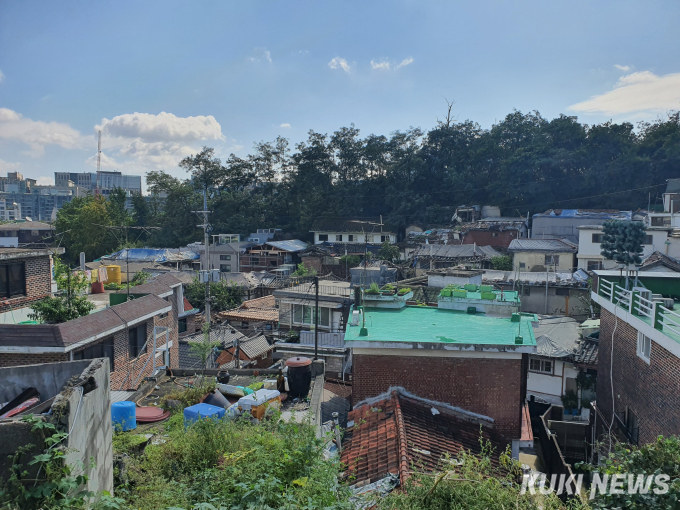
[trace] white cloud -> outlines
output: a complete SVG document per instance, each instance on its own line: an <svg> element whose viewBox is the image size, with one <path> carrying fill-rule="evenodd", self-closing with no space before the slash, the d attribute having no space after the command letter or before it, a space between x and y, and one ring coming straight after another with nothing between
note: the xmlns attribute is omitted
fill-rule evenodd
<svg viewBox="0 0 680 510"><path fill-rule="evenodd" d="M350 70L350 66L345 58L335 57L328 64L328 66L332 69L336 69L340 68L349 74Z"/></svg>
<svg viewBox="0 0 680 510"><path fill-rule="evenodd" d="M0 73L0 82L1 84L4 80L5 76L2 72L1 70Z"/></svg>
<svg viewBox="0 0 680 510"><path fill-rule="evenodd" d="M63 123L53 122L35 121L7 108L0 108L0 139L18 141L30 146L31 150L28 154L34 157L43 156L45 145L57 145L67 149L83 148L83 140L80 132Z"/></svg>
<svg viewBox="0 0 680 510"><path fill-rule="evenodd" d="M269 51L264 48L255 48L252 53L252 56L248 57L248 60L252 62L259 62L265 60L271 64L272 60L270 51Z"/></svg>
<svg viewBox="0 0 680 510"><path fill-rule="evenodd" d="M618 69L626 72L630 70L630 66L625 65L621 65L615 64L614 67Z"/></svg>
<svg viewBox="0 0 680 510"><path fill-rule="evenodd" d="M54 178L45 176L41 176L36 179L37 181L37 185L42 186L53 186L55 183Z"/></svg>
<svg viewBox="0 0 680 510"><path fill-rule="evenodd" d="M120 166L114 159L110 157L102 150L101 159L101 168L107 168L116 169ZM97 166L97 156L95 153L94 155L85 160L85 164L94 168L98 167Z"/></svg>
<svg viewBox="0 0 680 510"><path fill-rule="evenodd" d="M409 65L414 62L414 59L411 57L409 57L405 59L395 67L398 68L396 69Z"/></svg>
<svg viewBox="0 0 680 510"><path fill-rule="evenodd" d="M371 65L372 69L381 70L389 70L390 68L390 63L386 61L377 62L373 60L371 60Z"/></svg>
<svg viewBox="0 0 680 510"><path fill-rule="evenodd" d="M15 171L21 166L21 163L17 162L16 163L4 161L5 160L0 159L0 172L4 172Z"/></svg>
<svg viewBox="0 0 680 510"><path fill-rule="evenodd" d="M278 127L286 129L290 129L291 128L291 124L289 123L283 123Z"/></svg>
<svg viewBox="0 0 680 510"><path fill-rule="evenodd" d="M658 76L649 71L644 71L622 76L618 81L613 90L592 97L585 101L569 106L574 111L588 113L600 113L611 115L639 112L644 112L648 113L680 109L680 73L676 73Z"/></svg>
<svg viewBox="0 0 680 510"><path fill-rule="evenodd" d="M220 125L213 116L178 117L170 113L162 112L157 115L136 112L117 116L110 120L104 118L99 126L95 126L95 131L102 130L102 135L124 138L140 138L146 141L182 141L187 142L210 139L220 140L224 138L222 134Z"/></svg>

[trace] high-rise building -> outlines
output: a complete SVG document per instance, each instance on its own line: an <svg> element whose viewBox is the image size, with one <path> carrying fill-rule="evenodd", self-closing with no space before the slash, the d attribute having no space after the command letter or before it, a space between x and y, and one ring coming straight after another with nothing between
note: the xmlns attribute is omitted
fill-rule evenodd
<svg viewBox="0 0 680 510"><path fill-rule="evenodd" d="M103 195L107 195L116 188L121 188L129 193L141 193L141 176L125 175L118 171L100 171L98 172L85 172L81 173L59 172L55 172L55 186L59 188L74 187L72 186L82 187L94 193L97 189Z"/></svg>

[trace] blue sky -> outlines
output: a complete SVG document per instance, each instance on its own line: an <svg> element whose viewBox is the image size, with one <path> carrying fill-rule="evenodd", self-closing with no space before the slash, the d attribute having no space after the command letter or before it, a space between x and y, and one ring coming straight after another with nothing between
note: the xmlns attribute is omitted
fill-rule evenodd
<svg viewBox="0 0 680 510"><path fill-rule="evenodd" d="M385 134L412 126L429 129L445 111L444 97L457 101L453 111L459 120L472 119L487 128L513 110L536 110L549 119L561 114L577 115L582 122L652 120L680 106L680 3L671 1L561 2L418 2L414 1L328 2L181 2L163 1L54 2L0 2L0 175L16 170L47 184L55 171L86 171L94 168L97 129L102 129L104 168L139 174L159 168L181 177L177 162L203 145L214 146L219 156L246 155L254 142L286 136L292 145L305 139L309 128L326 134L353 122L364 134Z"/></svg>

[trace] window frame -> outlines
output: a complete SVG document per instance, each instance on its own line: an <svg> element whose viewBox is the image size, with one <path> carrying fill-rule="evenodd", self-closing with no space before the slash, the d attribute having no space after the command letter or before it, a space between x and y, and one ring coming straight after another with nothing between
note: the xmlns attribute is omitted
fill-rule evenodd
<svg viewBox="0 0 680 510"><path fill-rule="evenodd" d="M546 375L554 375L555 364L552 360L548 360L536 357L529 357L529 371L535 373ZM532 367L534 364L534 362L538 363L538 369ZM546 365L550 366L549 370L546 370Z"/></svg>
<svg viewBox="0 0 680 510"><path fill-rule="evenodd" d="M73 353L73 360L84 360L100 358L108 358L110 362L110 372L115 371L115 360L114 337L108 337L97 343L86 347L85 348Z"/></svg>
<svg viewBox="0 0 680 510"><path fill-rule="evenodd" d="M13 299L27 296L26 281L26 271L25 262L15 262L13 263L0 264L0 272L4 273L4 281L0 280L2 287L0 287L0 299ZM10 277L12 268L20 268L20 278L18 279Z"/></svg>
<svg viewBox="0 0 680 510"><path fill-rule="evenodd" d="M559 255L551 254L545 254L544 265L547 266L559 266Z"/></svg>
<svg viewBox="0 0 680 510"><path fill-rule="evenodd" d="M231 264L220 264L220 272L231 272Z"/></svg>
<svg viewBox="0 0 680 510"><path fill-rule="evenodd" d="M328 234L318 234L319 243L320 242L327 242L328 240Z"/></svg>
<svg viewBox="0 0 680 510"><path fill-rule="evenodd" d="M654 245L653 239L653 235L649 234L647 234L646 233L645 238L642 244L645 245Z"/></svg>
<svg viewBox="0 0 680 510"><path fill-rule="evenodd" d="M591 242L594 244L601 244L603 235L602 233L592 233L591 236Z"/></svg>
<svg viewBox="0 0 680 510"><path fill-rule="evenodd" d="M178 334L186 333L187 329L187 319L188 318L184 317L178 319Z"/></svg>
<svg viewBox="0 0 680 510"><path fill-rule="evenodd" d="M354 240L354 235L352 234L348 234L348 242L353 242Z"/></svg>
<svg viewBox="0 0 680 510"><path fill-rule="evenodd" d="M599 270L602 269L602 261L600 260L587 260L586 263L586 270L589 271ZM592 264L596 265L598 267L591 267Z"/></svg>
<svg viewBox="0 0 680 510"><path fill-rule="evenodd" d="M338 242L342 242L343 240L343 235L341 234L336 234L335 237L335 241Z"/></svg>
<svg viewBox="0 0 680 510"><path fill-rule="evenodd" d="M131 359L139 356L148 352L148 344L142 350L142 348L147 340L148 334L146 321L132 328L128 328L128 354ZM143 330L142 342L139 341L140 334ZM132 342L134 337L134 343Z"/></svg>
<svg viewBox="0 0 680 510"><path fill-rule="evenodd" d="M223 261L231 261L231 255L220 255L220 260Z"/></svg>
<svg viewBox="0 0 680 510"><path fill-rule="evenodd" d="M640 331L638 331L637 346L636 351L639 358L640 358L648 364L651 364L651 346L652 340Z"/></svg>

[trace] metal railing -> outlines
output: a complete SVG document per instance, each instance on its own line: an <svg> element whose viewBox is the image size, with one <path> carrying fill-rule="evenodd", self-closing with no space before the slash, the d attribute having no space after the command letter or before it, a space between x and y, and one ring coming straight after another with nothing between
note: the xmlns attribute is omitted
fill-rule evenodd
<svg viewBox="0 0 680 510"><path fill-rule="evenodd" d="M319 347L337 347L341 348L345 347L344 340L345 333L325 333L319 332L318 338L319 338ZM307 345L314 345L314 331L300 331L300 344Z"/></svg>
<svg viewBox="0 0 680 510"><path fill-rule="evenodd" d="M635 289L630 291L612 282L601 279L598 282L598 287L597 294L608 301L626 310L631 314L652 325L656 330L671 334L680 342L680 314L673 311L663 306L660 302L650 300L642 296L639 290Z"/></svg>

